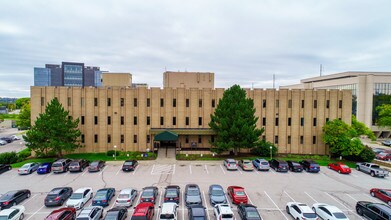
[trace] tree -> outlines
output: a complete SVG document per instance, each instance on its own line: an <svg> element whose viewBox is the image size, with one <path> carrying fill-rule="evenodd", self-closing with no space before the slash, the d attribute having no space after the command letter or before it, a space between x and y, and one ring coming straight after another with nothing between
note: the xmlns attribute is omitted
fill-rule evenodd
<svg viewBox="0 0 391 220"><path fill-rule="evenodd" d="M29 102L30 102L30 98L26 97L27 98L19 98L15 101L16 109L21 109L23 105Z"/></svg>
<svg viewBox="0 0 391 220"><path fill-rule="evenodd" d="M10 112L14 110L15 110L16 106L16 105L12 103L8 103L10 104L7 104L8 111Z"/></svg>
<svg viewBox="0 0 391 220"><path fill-rule="evenodd" d="M273 157L277 155L278 151L277 147L273 144L272 143L265 140L262 140L258 142L255 147L251 149L251 152L254 154L264 157L271 157L270 152L271 151ZM270 150L270 146L272 149Z"/></svg>
<svg viewBox="0 0 391 220"><path fill-rule="evenodd" d="M358 121L354 115L352 115L352 127L356 132L358 136L361 135L365 135L373 141L376 140L376 137L372 131L363 123Z"/></svg>
<svg viewBox="0 0 391 220"><path fill-rule="evenodd" d="M24 104L20 111L19 115L17 117L17 126L22 127L31 127L31 111L30 102Z"/></svg>
<svg viewBox="0 0 391 220"><path fill-rule="evenodd" d="M45 112L40 114L36 120L34 126L23 136L26 142L26 146L37 152L38 155L43 155L54 154L61 158L63 152L70 152L80 147L79 140L81 133L78 129L79 119L74 120L69 116L69 112L65 110L55 97L46 107Z"/></svg>
<svg viewBox="0 0 391 220"><path fill-rule="evenodd" d="M215 111L211 116L211 120L208 125L217 133L215 141L210 143L214 146L213 150L218 153L233 150L236 156L240 148L253 148L259 140L260 135L263 133L264 129L260 129L256 128L256 123L259 118L254 116L255 110L253 100L246 97L246 90L241 89L239 85L235 85L224 92L222 99L219 102Z"/></svg>
<svg viewBox="0 0 391 220"><path fill-rule="evenodd" d="M377 107L376 106L376 111L378 114L377 121L377 125L385 127L386 126L391 126L391 104L384 104Z"/></svg>

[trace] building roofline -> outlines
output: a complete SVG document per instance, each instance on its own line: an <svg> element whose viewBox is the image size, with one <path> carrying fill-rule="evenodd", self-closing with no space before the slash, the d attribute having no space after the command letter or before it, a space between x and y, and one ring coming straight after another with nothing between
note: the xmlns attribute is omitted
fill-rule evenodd
<svg viewBox="0 0 391 220"><path fill-rule="evenodd" d="M348 72L344 72L327 75L315 77L308 78L300 80L301 83L307 83L323 81L335 79L347 78L354 77L372 75L391 75L391 72L378 72L360 71L346 71Z"/></svg>

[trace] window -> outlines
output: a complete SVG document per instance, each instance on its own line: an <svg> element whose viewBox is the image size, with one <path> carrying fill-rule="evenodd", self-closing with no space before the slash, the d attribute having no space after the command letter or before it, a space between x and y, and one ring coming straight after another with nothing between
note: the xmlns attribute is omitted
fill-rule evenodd
<svg viewBox="0 0 391 220"><path fill-rule="evenodd" d="M107 106L111 106L111 98L107 98Z"/></svg>
<svg viewBox="0 0 391 220"><path fill-rule="evenodd" d="M111 125L111 116L108 116L107 119L107 124L110 125Z"/></svg>
<svg viewBox="0 0 391 220"><path fill-rule="evenodd" d="M84 106L84 97L81 97L81 106Z"/></svg>
<svg viewBox="0 0 391 220"><path fill-rule="evenodd" d="M329 120L329 118L326 118L326 122L330 121Z"/></svg>
<svg viewBox="0 0 391 220"><path fill-rule="evenodd" d="M97 125L98 123L98 117L96 116L94 116L94 124Z"/></svg>
<svg viewBox="0 0 391 220"><path fill-rule="evenodd" d="M68 97L67 102L68 106L71 106L71 97Z"/></svg>
<svg viewBox="0 0 391 220"><path fill-rule="evenodd" d="M274 141L275 144L278 144L278 135L276 135Z"/></svg>
<svg viewBox="0 0 391 220"><path fill-rule="evenodd" d="M301 100L301 108L304 108L305 103L304 100Z"/></svg>
<svg viewBox="0 0 391 220"><path fill-rule="evenodd" d="M137 117L137 116L134 116L134 125L137 125L137 120L138 122Z"/></svg>
<svg viewBox="0 0 391 220"><path fill-rule="evenodd" d="M124 143L124 135L122 133L120 136L120 143Z"/></svg>
<svg viewBox="0 0 391 220"><path fill-rule="evenodd" d="M189 99L186 99L186 107L189 107Z"/></svg>
<svg viewBox="0 0 391 220"><path fill-rule="evenodd" d="M173 117L172 120L172 125L176 125L176 117Z"/></svg>
<svg viewBox="0 0 391 220"><path fill-rule="evenodd" d="M212 99L212 108L216 107L215 106L215 99Z"/></svg>
<svg viewBox="0 0 391 220"><path fill-rule="evenodd" d="M342 100L339 100L339 108L342 108Z"/></svg>
<svg viewBox="0 0 391 220"><path fill-rule="evenodd" d="M266 108L266 100L264 98L262 102L262 107L265 108Z"/></svg>
<svg viewBox="0 0 391 220"><path fill-rule="evenodd" d="M107 143L111 143L111 135L109 135L111 134L107 135Z"/></svg>
<svg viewBox="0 0 391 220"><path fill-rule="evenodd" d="M279 100L276 100L275 107L278 108L279 108Z"/></svg>
<svg viewBox="0 0 391 220"><path fill-rule="evenodd" d="M172 105L174 106L172 107L176 107L176 99L173 99Z"/></svg>
<svg viewBox="0 0 391 220"><path fill-rule="evenodd" d="M198 125L201 126L202 124L202 117L199 117L198 120Z"/></svg>
<svg viewBox="0 0 391 220"><path fill-rule="evenodd" d="M124 116L121 116L121 120L120 118L121 122L121 125L124 125Z"/></svg>
<svg viewBox="0 0 391 220"><path fill-rule="evenodd" d="M138 105L138 99L136 98L134 98L134 107L137 107Z"/></svg>
<svg viewBox="0 0 391 220"><path fill-rule="evenodd" d="M150 143L150 135L147 135L146 138L146 142L149 143Z"/></svg>
<svg viewBox="0 0 391 220"><path fill-rule="evenodd" d="M304 137L302 136L300 136L300 144L303 144L304 142Z"/></svg>
<svg viewBox="0 0 391 220"><path fill-rule="evenodd" d="M150 116L147 116L146 122L147 120L147 125L150 125Z"/></svg>
<svg viewBox="0 0 391 220"><path fill-rule="evenodd" d="M313 126L317 126L317 118L313 118Z"/></svg>
<svg viewBox="0 0 391 220"><path fill-rule="evenodd" d="M304 118L302 117L300 121L300 125L303 126L304 126Z"/></svg>
<svg viewBox="0 0 391 220"><path fill-rule="evenodd" d="M150 107L150 98L147 98L147 107Z"/></svg>
<svg viewBox="0 0 391 220"><path fill-rule="evenodd" d="M215 141L215 136L213 134L211 137L211 142L214 143Z"/></svg>
<svg viewBox="0 0 391 220"><path fill-rule="evenodd" d="M137 135L134 135L134 143L137 143Z"/></svg>
<svg viewBox="0 0 391 220"><path fill-rule="evenodd" d="M81 124L84 125L85 123L85 117L83 116L81 116Z"/></svg>
<svg viewBox="0 0 391 220"><path fill-rule="evenodd" d="M189 136L187 134L185 137L185 143L189 143Z"/></svg>
<svg viewBox="0 0 391 220"><path fill-rule="evenodd" d="M291 144L291 136L289 135L287 140L288 144Z"/></svg>
<svg viewBox="0 0 391 220"><path fill-rule="evenodd" d="M160 117L160 125L164 125L164 117Z"/></svg>
<svg viewBox="0 0 391 220"><path fill-rule="evenodd" d="M160 107L164 107L164 99L162 97L160 100Z"/></svg>
<svg viewBox="0 0 391 220"><path fill-rule="evenodd" d="M81 143L85 143L85 135L83 133L81 136Z"/></svg>
<svg viewBox="0 0 391 220"><path fill-rule="evenodd" d="M202 136L200 134L198 137L198 143L202 143Z"/></svg>
<svg viewBox="0 0 391 220"><path fill-rule="evenodd" d="M291 118L288 118L288 126L291 126Z"/></svg>
<svg viewBox="0 0 391 220"><path fill-rule="evenodd" d="M264 134L262 137L263 138L261 139L265 141L266 140L266 136Z"/></svg>
<svg viewBox="0 0 391 220"><path fill-rule="evenodd" d="M187 126L188 124L189 126L189 117L186 117L185 121Z"/></svg>
<svg viewBox="0 0 391 220"><path fill-rule="evenodd" d="M45 101L44 97L41 97L41 106L44 106L45 102L44 99Z"/></svg>
<svg viewBox="0 0 391 220"><path fill-rule="evenodd" d="M266 126L266 118L264 116L262 119L262 126Z"/></svg>
<svg viewBox="0 0 391 220"><path fill-rule="evenodd" d="M313 106L314 104L313 108L317 108L317 100L314 100Z"/></svg>
<svg viewBox="0 0 391 220"><path fill-rule="evenodd" d="M292 100L290 100L292 99L288 100L288 108L292 108Z"/></svg>
<svg viewBox="0 0 391 220"><path fill-rule="evenodd" d="M98 143L98 135L96 133L94 136L94 143Z"/></svg>
<svg viewBox="0 0 391 220"><path fill-rule="evenodd" d="M94 98L94 105L95 107L98 106L98 99L96 98Z"/></svg>
<svg viewBox="0 0 391 220"><path fill-rule="evenodd" d="M316 144L316 136L313 136L312 139L312 144Z"/></svg>
<svg viewBox="0 0 391 220"><path fill-rule="evenodd" d="M330 100L326 100L326 108L328 109L330 106Z"/></svg>
<svg viewBox="0 0 391 220"><path fill-rule="evenodd" d="M124 105L124 98L120 98L120 106L123 107Z"/></svg>
<svg viewBox="0 0 391 220"><path fill-rule="evenodd" d="M199 99L199 106L201 109L202 105L202 99Z"/></svg>
<svg viewBox="0 0 391 220"><path fill-rule="evenodd" d="M275 126L278 126L279 124L279 118L275 118Z"/></svg>

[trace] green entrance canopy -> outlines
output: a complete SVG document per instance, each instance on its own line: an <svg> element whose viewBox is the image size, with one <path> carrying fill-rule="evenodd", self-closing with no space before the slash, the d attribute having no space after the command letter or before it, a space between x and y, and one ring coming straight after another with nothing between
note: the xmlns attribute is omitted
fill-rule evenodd
<svg viewBox="0 0 391 220"><path fill-rule="evenodd" d="M178 134L177 134L173 132L167 131L163 131L165 132L162 132L158 134L154 137L154 141L174 141L178 140Z"/></svg>

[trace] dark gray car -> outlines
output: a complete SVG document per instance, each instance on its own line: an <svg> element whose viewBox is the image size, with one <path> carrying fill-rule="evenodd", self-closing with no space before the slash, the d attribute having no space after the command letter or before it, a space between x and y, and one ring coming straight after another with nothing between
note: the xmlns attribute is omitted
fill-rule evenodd
<svg viewBox="0 0 391 220"><path fill-rule="evenodd" d="M185 188L185 200L186 206L193 205L202 205L201 191L200 190L199 186L196 184L187 184Z"/></svg>
<svg viewBox="0 0 391 220"><path fill-rule="evenodd" d="M215 185L210 185L209 190L209 191L210 204L213 206L217 204L226 204L227 202L223 187L221 185L213 184Z"/></svg>

